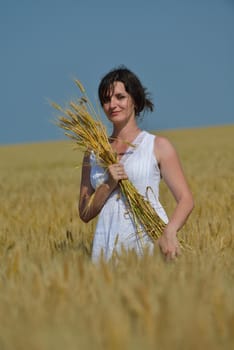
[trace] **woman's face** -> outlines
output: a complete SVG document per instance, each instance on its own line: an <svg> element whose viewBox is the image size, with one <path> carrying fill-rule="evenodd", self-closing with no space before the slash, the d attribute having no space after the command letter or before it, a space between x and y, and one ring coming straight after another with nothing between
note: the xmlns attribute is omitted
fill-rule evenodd
<svg viewBox="0 0 234 350"><path fill-rule="evenodd" d="M126 92L124 84L118 81L114 83L113 87L113 91L110 91L111 93L109 97L107 98L103 104L103 109L107 117L111 122L115 124L119 124L128 122L131 118L135 118L135 113L134 102L131 96Z"/></svg>

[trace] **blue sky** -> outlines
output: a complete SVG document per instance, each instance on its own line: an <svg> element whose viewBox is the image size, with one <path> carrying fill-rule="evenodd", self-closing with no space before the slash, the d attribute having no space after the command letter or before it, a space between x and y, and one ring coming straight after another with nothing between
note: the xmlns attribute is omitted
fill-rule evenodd
<svg viewBox="0 0 234 350"><path fill-rule="evenodd" d="M78 95L78 90L73 82L73 77L82 80L92 101L96 104L98 84L102 76L114 67L124 64L136 73L151 93L157 110L146 116L140 126L148 130L155 130L225 124L233 124L234 120L234 0L121 0L115 1L103 0L0 0L0 90L1 112L0 144L23 143L61 139L64 133L53 124L56 114L47 101L52 100L62 105Z"/></svg>

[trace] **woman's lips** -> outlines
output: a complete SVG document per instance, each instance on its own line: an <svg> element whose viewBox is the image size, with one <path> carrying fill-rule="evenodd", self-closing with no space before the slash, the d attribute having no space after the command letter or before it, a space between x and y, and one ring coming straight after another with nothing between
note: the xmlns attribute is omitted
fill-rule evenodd
<svg viewBox="0 0 234 350"><path fill-rule="evenodd" d="M113 111L112 113L111 111L111 116L115 116L119 114L119 111Z"/></svg>

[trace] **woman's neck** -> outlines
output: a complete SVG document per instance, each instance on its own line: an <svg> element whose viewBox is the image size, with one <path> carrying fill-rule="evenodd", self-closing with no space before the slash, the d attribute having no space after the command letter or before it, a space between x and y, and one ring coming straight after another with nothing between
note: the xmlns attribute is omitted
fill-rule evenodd
<svg viewBox="0 0 234 350"><path fill-rule="evenodd" d="M128 124L123 127L120 127L114 126L112 134L110 138L117 140L117 139L124 140L130 142L135 139L135 137L139 134L141 130L135 122L133 125L128 125Z"/></svg>

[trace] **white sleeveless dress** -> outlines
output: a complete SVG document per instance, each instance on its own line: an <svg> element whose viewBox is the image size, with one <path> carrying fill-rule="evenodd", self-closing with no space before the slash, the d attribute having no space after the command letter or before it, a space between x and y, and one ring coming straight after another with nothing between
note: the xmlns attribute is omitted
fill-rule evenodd
<svg viewBox="0 0 234 350"><path fill-rule="evenodd" d="M134 249L138 255L142 255L146 246L150 252L153 252L154 245L150 237L145 233L139 236L136 232L136 228L131 217L127 212L123 196L120 196L120 190L116 189L110 196L103 207L99 215L94 236L92 252L92 260L95 262L99 261L101 254L106 261L115 253L120 254L123 246L125 250ZM141 131L132 143L135 147L130 146L119 162L123 164L129 179L137 189L139 193L146 197L160 217L165 223L169 222L167 216L159 201L159 194L160 172L154 153L154 141L156 136L145 131ZM94 190L107 179L107 172L97 162L94 153L91 153L90 158L91 171L90 176L90 180ZM146 191L150 186L150 190Z"/></svg>

